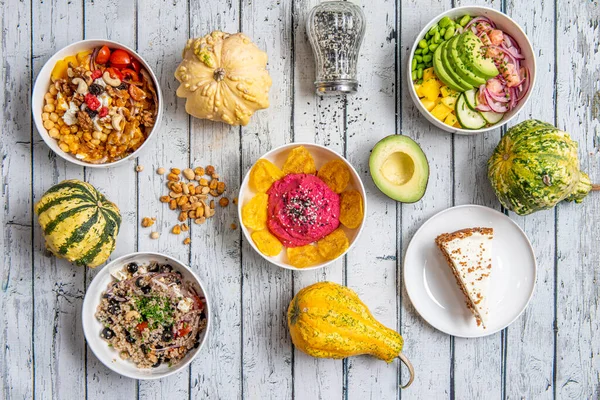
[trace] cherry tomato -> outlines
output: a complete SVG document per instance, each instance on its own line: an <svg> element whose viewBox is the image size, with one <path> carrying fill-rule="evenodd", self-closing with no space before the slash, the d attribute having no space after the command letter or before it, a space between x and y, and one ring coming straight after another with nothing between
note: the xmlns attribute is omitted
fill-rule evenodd
<svg viewBox="0 0 600 400"><path fill-rule="evenodd" d="M129 87L129 93L132 99L136 101L140 101L146 98L146 94L143 90L132 84Z"/></svg>
<svg viewBox="0 0 600 400"><path fill-rule="evenodd" d="M110 57L110 63L113 67L121 69L128 67L131 63L131 57L126 51L119 49L113 51Z"/></svg>
<svg viewBox="0 0 600 400"><path fill-rule="evenodd" d="M138 324L136 327L136 328L139 332L143 332L148 326L148 322L147 321L143 321L143 322Z"/></svg>
<svg viewBox="0 0 600 400"><path fill-rule="evenodd" d="M101 118L105 117L107 115L109 111L107 107L104 107L100 108L98 116Z"/></svg>
<svg viewBox="0 0 600 400"><path fill-rule="evenodd" d="M112 68L108 68L104 71L108 71L110 76L114 79L114 78L118 78L119 80L123 80L123 75L118 69L114 68L110 67Z"/></svg>
<svg viewBox="0 0 600 400"><path fill-rule="evenodd" d="M125 79L129 78L131 80L135 81L139 81L139 76L137 72L131 69L125 69L121 71Z"/></svg>
<svg viewBox="0 0 600 400"><path fill-rule="evenodd" d="M92 80L94 80L100 78L102 75L102 71L98 69L93 71L91 76Z"/></svg>
<svg viewBox="0 0 600 400"><path fill-rule="evenodd" d="M192 328L188 326L186 325L188 324L184 324L184 327L180 329L176 332L176 337L180 337L184 336L188 334L192 331Z"/></svg>
<svg viewBox="0 0 600 400"><path fill-rule="evenodd" d="M139 73L141 69L141 65L139 61L132 57L131 60L131 67L138 73Z"/></svg>
<svg viewBox="0 0 600 400"><path fill-rule="evenodd" d="M109 48L106 46L102 46L102 47L99 51L96 57L96 63L101 64L106 64L109 60L111 56L111 52Z"/></svg>

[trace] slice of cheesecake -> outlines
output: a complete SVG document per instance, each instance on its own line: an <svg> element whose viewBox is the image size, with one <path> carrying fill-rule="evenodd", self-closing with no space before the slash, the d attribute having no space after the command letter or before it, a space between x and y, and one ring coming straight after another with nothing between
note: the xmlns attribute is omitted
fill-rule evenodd
<svg viewBox="0 0 600 400"><path fill-rule="evenodd" d="M482 325L485 329L489 316L488 301L488 294L492 264L492 250L493 228L476 227L439 235L436 239L436 243L444 255L462 291L467 299L466 304L473 313L477 321L478 326Z"/></svg>

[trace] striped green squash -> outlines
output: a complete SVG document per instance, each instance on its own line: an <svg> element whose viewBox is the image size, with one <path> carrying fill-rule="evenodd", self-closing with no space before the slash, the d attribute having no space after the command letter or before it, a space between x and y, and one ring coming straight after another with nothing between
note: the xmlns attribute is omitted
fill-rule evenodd
<svg viewBox="0 0 600 400"><path fill-rule="evenodd" d="M596 186L591 184L588 175L579 169L578 144L572 140L568 133L559 130L550 124L536 120L527 120L509 129L501 140L488 162L488 177L497 196L504 207L521 215L526 215L537 211L551 208L563 200L581 202L592 189L597 190Z"/></svg>
<svg viewBox="0 0 600 400"><path fill-rule="evenodd" d="M66 259L76 264L93 268L105 262L113 251L121 222L121 217L118 207L97 190L91 184L77 180L66 180L49 189L34 207L36 213L46 241L46 247L55 255Z"/></svg>

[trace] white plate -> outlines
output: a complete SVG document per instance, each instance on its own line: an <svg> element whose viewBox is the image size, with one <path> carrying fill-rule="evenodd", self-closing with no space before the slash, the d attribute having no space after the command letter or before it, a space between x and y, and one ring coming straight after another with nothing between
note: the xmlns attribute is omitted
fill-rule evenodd
<svg viewBox="0 0 600 400"><path fill-rule="evenodd" d="M536 278L536 259L531 245L525 234L515 222L505 215L493 209L476 205L464 205L447 209L435 215L423 224L415 234L408 247L404 262L404 279L407 292L415 308L428 323L437 329L448 334L461 337L480 337L489 335L504 329L518 318L526 307L533 294ZM435 238L440 234L473 227L490 227L494 229L493 250L493 259L490 290L488 300L490 315L487 329L478 326L473 315L466 305L465 300L445 259L435 243Z"/></svg>

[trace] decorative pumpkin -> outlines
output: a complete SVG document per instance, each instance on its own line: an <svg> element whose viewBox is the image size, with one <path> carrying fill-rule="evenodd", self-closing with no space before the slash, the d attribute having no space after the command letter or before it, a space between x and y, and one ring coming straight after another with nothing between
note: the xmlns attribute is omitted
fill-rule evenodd
<svg viewBox="0 0 600 400"><path fill-rule="evenodd" d="M501 140L488 162L488 175L495 193L504 207L521 215L526 215L537 211L551 208L563 200L581 202L591 190L600 190L600 186L591 184L588 175L579 169L578 144L570 138L569 134L559 130L553 125L536 120L527 120L509 129Z"/></svg>
<svg viewBox="0 0 600 400"><path fill-rule="evenodd" d="M356 293L347 287L331 282L319 282L300 290L290 303L287 313L287 320L293 344L299 349L309 355L320 358L333 358L338 359L357 355L368 354L390 363L398 356L410 371L410 378L408 382L403 388L407 387L414 381L414 369L409 361L401 352L403 345L403 339L399 333L384 326L374 318L365 304L361 301Z"/></svg>
<svg viewBox="0 0 600 400"><path fill-rule="evenodd" d="M77 180L66 180L48 189L34 208L45 238L47 249L57 256L68 260L76 264L93 268L105 262L113 251L121 222L121 217L118 207L88 183Z"/></svg>
<svg viewBox="0 0 600 400"><path fill-rule="evenodd" d="M255 111L269 107L268 95L272 82L266 67L267 61L267 54L256 46L248 37L241 33L232 34L215 31L201 38L189 39L183 51L183 60L175 72L175 77L181 82L177 92L177 97L186 98L186 111L193 116L202 119L224 122L231 125L246 125Z"/></svg>

